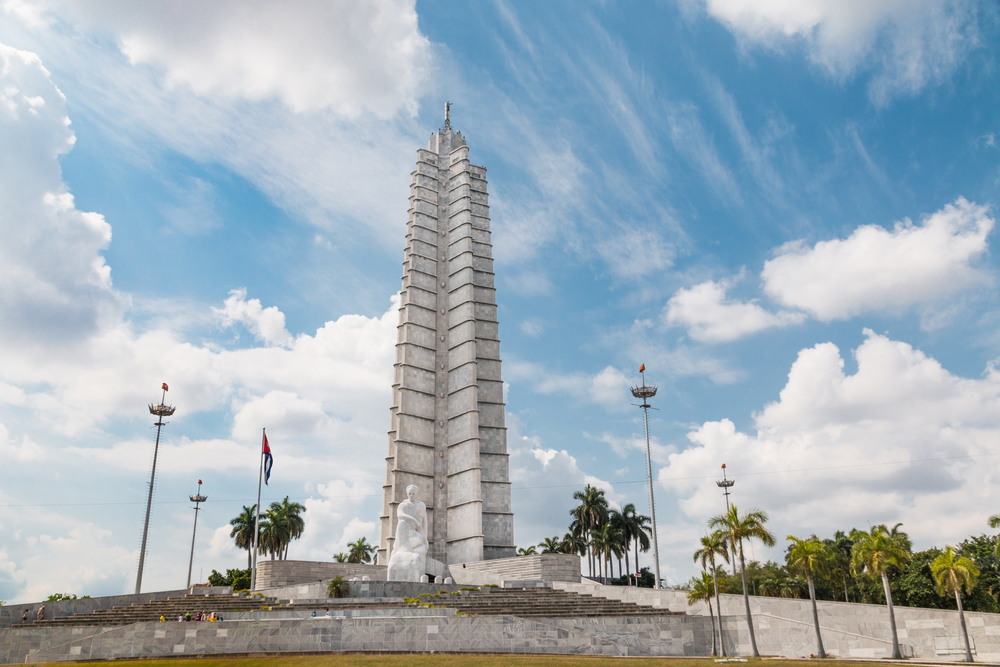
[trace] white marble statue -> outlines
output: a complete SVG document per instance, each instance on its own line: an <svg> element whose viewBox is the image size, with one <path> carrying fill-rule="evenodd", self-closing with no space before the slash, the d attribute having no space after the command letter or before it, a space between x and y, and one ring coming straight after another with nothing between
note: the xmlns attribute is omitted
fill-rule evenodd
<svg viewBox="0 0 1000 667"><path fill-rule="evenodd" d="M424 503L415 499L418 489L414 484L406 487L407 499L399 504L397 508L398 521L393 545L387 568L387 580L419 582L426 571L426 559L428 548L427 533L428 529L426 507Z"/></svg>

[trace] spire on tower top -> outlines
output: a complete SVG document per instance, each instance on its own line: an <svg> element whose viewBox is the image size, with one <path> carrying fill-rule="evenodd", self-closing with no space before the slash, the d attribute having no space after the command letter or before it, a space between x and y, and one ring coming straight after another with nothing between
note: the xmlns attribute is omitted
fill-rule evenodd
<svg viewBox="0 0 1000 667"><path fill-rule="evenodd" d="M445 116L444 129L451 129L450 120L450 108L453 104L450 102L446 102L445 107Z"/></svg>

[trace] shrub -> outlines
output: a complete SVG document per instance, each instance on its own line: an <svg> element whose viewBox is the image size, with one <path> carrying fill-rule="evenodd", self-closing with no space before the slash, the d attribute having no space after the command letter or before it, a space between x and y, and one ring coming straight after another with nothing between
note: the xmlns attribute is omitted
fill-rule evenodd
<svg viewBox="0 0 1000 667"><path fill-rule="evenodd" d="M329 599L331 597L340 598L346 597L349 591L349 583L341 576L337 576L330 580L327 585L327 595Z"/></svg>

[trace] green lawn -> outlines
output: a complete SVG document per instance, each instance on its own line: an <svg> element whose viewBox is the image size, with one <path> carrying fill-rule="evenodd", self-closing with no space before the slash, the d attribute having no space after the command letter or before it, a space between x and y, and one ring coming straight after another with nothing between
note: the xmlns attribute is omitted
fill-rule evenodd
<svg viewBox="0 0 1000 667"><path fill-rule="evenodd" d="M566 667L581 665L596 667L600 665L618 665L630 667L664 667L665 662L671 667L720 667L711 658L621 658L581 656L484 655L435 653L431 654L393 654L371 655L360 654L250 658L236 657L208 657L196 659L143 660L139 661L115 660L115 666L154 667L401 667ZM878 667L879 663L868 663L831 660L817 661L796 660L796 667ZM758 663L762 661L752 659L751 662Z"/></svg>

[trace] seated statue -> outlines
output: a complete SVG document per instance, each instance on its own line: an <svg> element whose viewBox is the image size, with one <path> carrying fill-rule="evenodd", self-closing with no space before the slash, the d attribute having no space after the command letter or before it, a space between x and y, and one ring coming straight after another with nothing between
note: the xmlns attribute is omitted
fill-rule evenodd
<svg viewBox="0 0 1000 667"><path fill-rule="evenodd" d="M425 573L426 557L428 551L426 506L423 502L414 500L418 489L414 484L406 488L407 499L399 504L397 508L398 521L387 570L387 581L406 581L419 582Z"/></svg>

